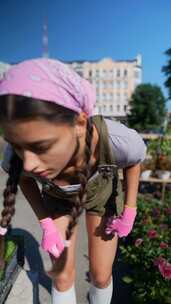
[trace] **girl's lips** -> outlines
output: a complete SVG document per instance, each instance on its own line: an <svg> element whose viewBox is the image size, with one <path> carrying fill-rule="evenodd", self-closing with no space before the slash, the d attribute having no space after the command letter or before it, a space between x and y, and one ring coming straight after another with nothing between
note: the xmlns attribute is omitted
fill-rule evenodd
<svg viewBox="0 0 171 304"><path fill-rule="evenodd" d="M42 172L37 175L44 177L45 177L49 174L47 173L49 172L46 171Z"/></svg>

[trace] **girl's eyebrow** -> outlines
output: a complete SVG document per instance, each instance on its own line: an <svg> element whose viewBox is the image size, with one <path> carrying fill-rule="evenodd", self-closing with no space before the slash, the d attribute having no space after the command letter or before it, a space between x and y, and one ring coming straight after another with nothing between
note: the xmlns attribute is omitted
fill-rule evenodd
<svg viewBox="0 0 171 304"><path fill-rule="evenodd" d="M56 140L54 139L45 139L43 140L36 141L34 142L26 143L22 143L22 145L27 146L33 146L31 147L35 146L33 147L39 146L43 144L49 144L54 142ZM12 142L8 140L8 139L4 137L5 138L3 139L12 145L17 146L19 143Z"/></svg>

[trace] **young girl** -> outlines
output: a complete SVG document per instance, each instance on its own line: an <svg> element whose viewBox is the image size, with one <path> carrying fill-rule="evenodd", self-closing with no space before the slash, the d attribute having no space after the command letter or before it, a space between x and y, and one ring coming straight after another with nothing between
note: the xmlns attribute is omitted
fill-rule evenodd
<svg viewBox="0 0 171 304"><path fill-rule="evenodd" d="M118 237L126 236L131 232L136 215L136 201L140 168L140 162L145 158L145 146L140 136L133 130L119 123L104 119L100 116L92 116L95 99L95 94L90 83L82 78L61 62L42 58L22 62L14 66L5 74L3 79L0 83L0 122L5 139L9 144L6 151L3 167L9 174L6 188L4 192L4 208L0 225L0 233L2 241L15 210L14 207L18 184L34 211L40 223L42 230L42 237L41 246L51 256L53 268L49 274L52 279L52 304L76 304L76 298L74 285L75 277L75 249L77 233L77 221L83 209L85 209L89 251L89 262L91 281L89 293L89 300L91 304L109 304L111 300L113 287L112 280L112 266L116 253ZM123 168L125 179L125 195L121 201L117 172L117 168Z"/></svg>

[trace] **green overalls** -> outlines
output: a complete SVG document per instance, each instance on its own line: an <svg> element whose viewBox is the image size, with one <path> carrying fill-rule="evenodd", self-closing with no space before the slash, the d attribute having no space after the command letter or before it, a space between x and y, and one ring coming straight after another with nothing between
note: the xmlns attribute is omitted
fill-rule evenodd
<svg viewBox="0 0 171 304"><path fill-rule="evenodd" d="M93 122L97 129L99 136L99 159L97 167L97 172L90 178L89 178L87 187L86 194L85 210L90 213L95 214L102 216L110 216L115 214L118 215L122 213L123 207L123 200L121 186L118 176L118 171L117 167L115 163L115 158L110 146L108 138L109 138L106 124L102 116L93 116ZM51 182L44 179L40 178L39 181L42 185L42 197L44 206L50 214L54 215L54 213L65 214L69 214L73 205L76 194L77 195L78 191L67 192L55 185Z"/></svg>

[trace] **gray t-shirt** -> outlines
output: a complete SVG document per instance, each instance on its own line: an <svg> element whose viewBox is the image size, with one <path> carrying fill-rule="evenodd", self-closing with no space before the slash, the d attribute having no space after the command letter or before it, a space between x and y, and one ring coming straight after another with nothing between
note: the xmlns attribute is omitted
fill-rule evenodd
<svg viewBox="0 0 171 304"><path fill-rule="evenodd" d="M112 151L113 150L118 168L125 168L143 161L145 157L146 153L146 146L140 135L133 129L131 129L120 123L109 119L105 119L105 121L107 125L109 136L109 140ZM6 144L4 151L4 156L3 160L1 164L1 166L7 173L9 170L9 166L10 160L12 153L12 148L10 144Z"/></svg>

